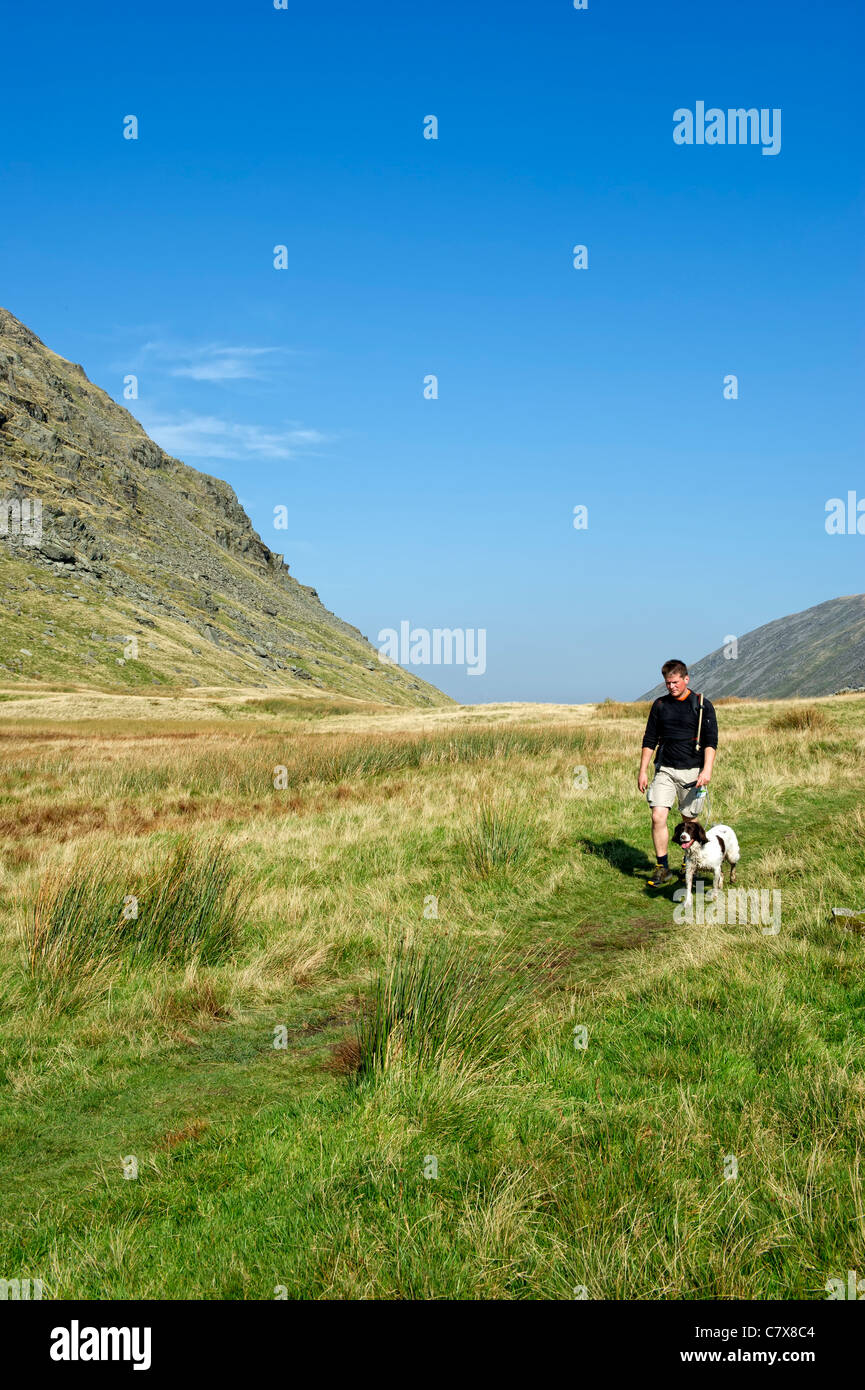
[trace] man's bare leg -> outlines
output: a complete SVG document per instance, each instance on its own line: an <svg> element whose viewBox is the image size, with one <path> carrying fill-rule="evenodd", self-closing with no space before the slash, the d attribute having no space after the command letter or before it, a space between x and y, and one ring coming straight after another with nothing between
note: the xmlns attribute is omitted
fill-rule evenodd
<svg viewBox="0 0 865 1390"><path fill-rule="evenodd" d="M656 856L659 860L667 854L669 837L667 822L668 816L668 807L652 807L652 837Z"/></svg>

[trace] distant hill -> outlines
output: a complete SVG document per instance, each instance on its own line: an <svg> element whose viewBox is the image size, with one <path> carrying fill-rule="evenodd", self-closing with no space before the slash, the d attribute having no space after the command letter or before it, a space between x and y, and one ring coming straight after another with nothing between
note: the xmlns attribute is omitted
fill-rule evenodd
<svg viewBox="0 0 865 1390"><path fill-rule="evenodd" d="M88 379L83 369L52 352L17 318L0 308L0 684L39 679L115 687L259 684L323 690L400 705L451 705L449 697L394 664L384 663L360 631L324 608L315 590L291 577L288 566L261 541L228 483L201 473L164 453L131 415ZM26 525L28 510L39 499L42 507L42 537Z"/></svg>
<svg viewBox="0 0 865 1390"><path fill-rule="evenodd" d="M865 687L865 594L838 597L795 614L772 621L739 637L737 659L726 658L722 647L692 664L683 653L691 674L691 688L705 692L709 699L727 695L768 699L828 695L844 688ZM666 692L662 683L638 698L649 701Z"/></svg>

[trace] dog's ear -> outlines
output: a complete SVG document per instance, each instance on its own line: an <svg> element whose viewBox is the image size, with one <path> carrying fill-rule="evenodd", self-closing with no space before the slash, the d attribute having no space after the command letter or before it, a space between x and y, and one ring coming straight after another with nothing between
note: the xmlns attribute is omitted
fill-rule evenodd
<svg viewBox="0 0 865 1390"><path fill-rule="evenodd" d="M691 829L695 839L701 844L705 844L708 838L706 830L698 820L693 820Z"/></svg>
<svg viewBox="0 0 865 1390"><path fill-rule="evenodd" d="M672 838L675 843L680 843L680 835L685 827L684 822L680 822L675 828L672 835Z"/></svg>

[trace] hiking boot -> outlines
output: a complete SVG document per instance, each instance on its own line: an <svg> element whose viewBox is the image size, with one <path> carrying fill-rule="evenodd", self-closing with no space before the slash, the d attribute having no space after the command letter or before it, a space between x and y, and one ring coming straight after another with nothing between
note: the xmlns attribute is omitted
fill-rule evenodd
<svg viewBox="0 0 865 1390"><path fill-rule="evenodd" d="M674 875L669 868L659 864L655 866L648 880L649 886L662 886L674 880Z"/></svg>

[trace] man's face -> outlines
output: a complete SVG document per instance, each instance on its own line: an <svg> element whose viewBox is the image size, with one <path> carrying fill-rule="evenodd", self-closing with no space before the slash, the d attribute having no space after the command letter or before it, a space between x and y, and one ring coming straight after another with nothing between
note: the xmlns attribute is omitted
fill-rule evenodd
<svg viewBox="0 0 865 1390"><path fill-rule="evenodd" d="M672 673L665 680L666 687L669 693L676 699L681 699L687 694L689 685L689 675L676 674Z"/></svg>

